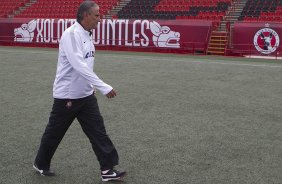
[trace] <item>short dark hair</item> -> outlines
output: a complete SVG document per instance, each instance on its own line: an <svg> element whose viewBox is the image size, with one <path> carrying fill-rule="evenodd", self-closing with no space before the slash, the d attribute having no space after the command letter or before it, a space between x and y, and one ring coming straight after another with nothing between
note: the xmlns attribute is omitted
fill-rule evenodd
<svg viewBox="0 0 282 184"><path fill-rule="evenodd" d="M82 2L79 7L77 11L77 22L79 22L79 23L83 20L85 11L86 13L90 13L90 9L93 7L98 6L94 1L85 0L87 1Z"/></svg>

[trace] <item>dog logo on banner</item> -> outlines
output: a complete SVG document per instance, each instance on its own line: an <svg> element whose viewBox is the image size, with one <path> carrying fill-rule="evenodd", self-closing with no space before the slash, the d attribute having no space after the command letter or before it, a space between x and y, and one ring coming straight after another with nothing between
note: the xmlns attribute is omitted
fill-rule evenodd
<svg viewBox="0 0 282 184"><path fill-rule="evenodd" d="M19 42L32 42L34 35L34 31L36 27L36 20L32 20L27 24L25 23L20 26L22 27L16 28L14 30L14 41Z"/></svg>
<svg viewBox="0 0 282 184"><path fill-rule="evenodd" d="M259 30L255 35L254 38L254 45L255 47L260 53L265 54L270 54L276 51L276 50L279 46L280 41L279 36L277 33L277 32L270 28L266 28L269 26L269 24L266 24L267 27Z"/></svg>
<svg viewBox="0 0 282 184"><path fill-rule="evenodd" d="M178 32L173 31L167 26L162 26L156 22L154 21L152 22L150 22L150 29L153 34L153 42L156 47L160 47L175 48L180 48L179 39L180 41L180 33Z"/></svg>

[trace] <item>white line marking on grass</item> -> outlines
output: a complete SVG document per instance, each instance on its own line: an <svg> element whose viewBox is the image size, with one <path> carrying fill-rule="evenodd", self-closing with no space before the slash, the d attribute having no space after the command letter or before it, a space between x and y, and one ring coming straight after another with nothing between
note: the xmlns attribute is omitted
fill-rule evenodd
<svg viewBox="0 0 282 184"><path fill-rule="evenodd" d="M57 54L58 52L57 50L53 50L55 51L51 50L50 51L48 50L45 51L41 50L43 51L26 50L28 49L24 50L19 50L21 51L17 50L18 51L13 50L9 50L0 48L0 52L15 53L13 54L21 53L21 54L23 53L28 54L26 53L31 54L50 54L50 52L53 52Z"/></svg>
<svg viewBox="0 0 282 184"><path fill-rule="evenodd" d="M276 65L272 63L267 64L263 64L237 63L231 62L231 61L227 63L225 60L212 61L208 59L192 58L181 59L177 58L165 58L161 56L162 58L151 57L147 56L129 55L124 55L120 54L116 55L109 53L106 54L102 53L104 55L99 55L102 57L114 58L119 60L123 58L128 59L132 59L132 61L136 60L165 61L171 61L175 62L175 61L191 63L195 63L212 64L231 65L236 66L244 66L259 67L278 68L282 68L282 66L280 65ZM0 48L0 52L16 53L20 53L39 54L50 54L50 52L54 52L57 56L58 52L57 50L43 51L39 51L21 50L19 51L11 50ZM238 62L242 62L244 61L240 61Z"/></svg>
<svg viewBox="0 0 282 184"><path fill-rule="evenodd" d="M191 63L195 63L212 64L217 64L228 65L243 66L262 67L278 68L282 68L282 66L280 65L272 65L272 63L266 64L249 64L229 62L227 64L225 60L212 61L208 59L192 58L183 59L173 58L160 58L150 57L138 56L134 56L130 57L127 55L128 56L123 56L118 59L120 59L124 58L128 59L132 59L133 61L137 59L138 60L148 60L153 61L151 60L158 61L170 61L175 62L175 61ZM111 55L106 55L102 57L118 58L117 57L116 55L110 56Z"/></svg>

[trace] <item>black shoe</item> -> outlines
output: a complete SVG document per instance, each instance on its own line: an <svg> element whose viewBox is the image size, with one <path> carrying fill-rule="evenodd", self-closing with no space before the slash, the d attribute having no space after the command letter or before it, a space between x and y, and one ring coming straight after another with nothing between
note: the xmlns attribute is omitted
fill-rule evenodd
<svg viewBox="0 0 282 184"><path fill-rule="evenodd" d="M112 180L118 181L122 181L122 180L126 175L128 173L119 171L112 169L110 170L106 173L105 174L101 173L101 177L102 181L114 181Z"/></svg>
<svg viewBox="0 0 282 184"><path fill-rule="evenodd" d="M36 164L34 162L33 167L36 171L38 173L42 175L43 176L55 176L55 173L50 170L51 169L46 170L42 170L38 168Z"/></svg>

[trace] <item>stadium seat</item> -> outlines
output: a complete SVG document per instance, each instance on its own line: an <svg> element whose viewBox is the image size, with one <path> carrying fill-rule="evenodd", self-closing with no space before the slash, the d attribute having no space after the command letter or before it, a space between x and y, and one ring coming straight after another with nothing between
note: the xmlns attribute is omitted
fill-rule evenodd
<svg viewBox="0 0 282 184"><path fill-rule="evenodd" d="M239 20L246 21L266 21L273 22L271 21L277 22L281 22L281 18L282 2L281 0L248 0L239 18Z"/></svg>
<svg viewBox="0 0 282 184"><path fill-rule="evenodd" d="M26 5L24 4L28 2L28 0L11 0L7 1L2 1L0 4L0 18L3 17L8 17L8 15L14 13L12 12L19 9L19 7Z"/></svg>
<svg viewBox="0 0 282 184"><path fill-rule="evenodd" d="M221 19L227 10L231 3L231 0L188 0L190 1L184 0L132 0L126 6L122 8L122 10L118 12L118 18L134 18L138 19L148 17L149 19L153 19L157 18L160 19L190 19L191 17L195 19L206 19L218 21ZM147 10L146 13L140 14L140 10L145 10L143 9Z"/></svg>
<svg viewBox="0 0 282 184"><path fill-rule="evenodd" d="M50 1L42 0L37 0L37 2L19 14L14 17L19 18L23 18L27 16L31 18L38 18L36 17L45 18L75 18L75 13L76 15L77 8L82 1L83 3L83 0L54 0ZM107 14L106 13L110 10L111 10L113 6L117 5L120 0L97 0L95 1L100 7L100 11L101 15ZM44 12L44 14L41 13Z"/></svg>

